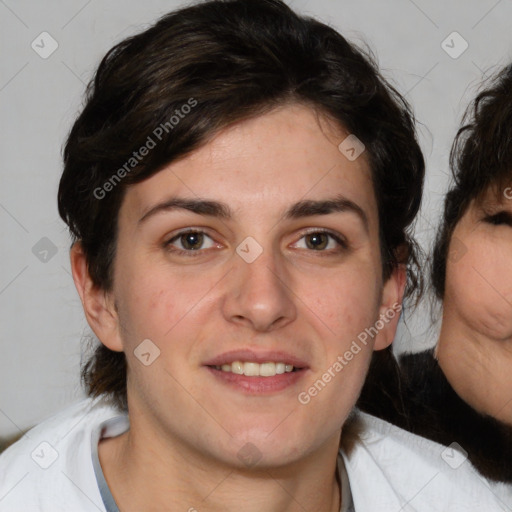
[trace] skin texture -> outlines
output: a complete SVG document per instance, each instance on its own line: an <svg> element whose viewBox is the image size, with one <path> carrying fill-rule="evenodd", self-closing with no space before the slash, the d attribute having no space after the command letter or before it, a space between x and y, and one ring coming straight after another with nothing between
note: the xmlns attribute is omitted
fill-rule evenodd
<svg viewBox="0 0 512 512"><path fill-rule="evenodd" d="M340 510L340 497L335 472L341 429L358 396L374 349L383 349L393 341L398 314L305 406L297 398L325 373L360 334L403 298L404 270L398 268L384 284L378 238L378 212L365 154L350 162L336 147L348 134L303 105L286 105L261 116L241 122L218 133L208 144L127 190L119 215L119 232L112 293L92 287L79 243L73 247L71 255L74 278L91 328L106 347L126 353L128 364L128 395L131 431L99 444L100 461L112 492L121 510L239 510L242 501L245 511ZM264 395L248 394L224 384L203 365L209 358L243 347L258 353L270 350L284 351L306 361L308 368L297 383L281 391ZM282 213L298 201L331 199L339 194L357 204L366 214L367 226L356 213L348 211L285 220ZM221 201L233 209L233 218L221 219L182 210L163 211L138 221L155 205L173 196ZM190 226L205 231L204 245L191 256L172 252L185 249L176 233ZM160 356L147 367L134 356L135 348L148 338L160 349ZM235 252L238 245L250 235L264 250L254 262L248 263ZM345 248L328 236L324 249L310 248L311 234L329 230L347 241ZM248 442L255 446L260 459L250 468L236 455Z"/></svg>
<svg viewBox="0 0 512 512"><path fill-rule="evenodd" d="M512 269L509 261L512 248L512 203L498 193L494 190L489 190L480 203L473 202L455 228L450 243L450 255L447 263L442 325L437 351L437 357L442 370L459 396L478 411L492 416L508 425L512 425Z"/></svg>

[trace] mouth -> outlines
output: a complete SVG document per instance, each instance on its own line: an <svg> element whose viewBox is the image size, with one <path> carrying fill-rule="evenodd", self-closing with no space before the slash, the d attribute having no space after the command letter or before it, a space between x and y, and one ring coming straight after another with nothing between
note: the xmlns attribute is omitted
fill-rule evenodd
<svg viewBox="0 0 512 512"><path fill-rule="evenodd" d="M305 362L292 355L279 352L273 352L257 353L249 350L226 353L206 362L205 366L216 379L222 383L245 393L254 394L270 393L283 390L293 385L304 376L309 368Z"/></svg>

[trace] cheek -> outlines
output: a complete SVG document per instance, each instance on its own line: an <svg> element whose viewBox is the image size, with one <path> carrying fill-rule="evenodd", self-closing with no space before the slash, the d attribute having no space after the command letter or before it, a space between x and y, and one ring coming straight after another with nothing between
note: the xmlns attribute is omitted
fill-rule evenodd
<svg viewBox="0 0 512 512"><path fill-rule="evenodd" d="M188 316L194 316L206 302L205 295L212 285L206 277L189 276L185 273L169 275L163 267L161 271L154 268L149 271L133 272L119 288L120 305L119 312L121 323L124 327L124 341L130 345L138 342L142 339L153 339L160 345L166 340L172 339L173 335L179 329L182 321L185 325Z"/></svg>
<svg viewBox="0 0 512 512"><path fill-rule="evenodd" d="M376 333L375 324L379 317L380 279L371 268L361 271L340 270L320 286L312 279L309 287L315 291L315 301L311 295L303 314L307 316L307 322L314 326L315 337L321 339L321 345L317 350L321 351L322 364L315 369L319 372L316 378L324 376L329 381L329 375L325 373L330 371L336 375L330 386L330 391L324 394L324 399L331 398L341 392L349 396L355 396L360 390L371 356Z"/></svg>
<svg viewBox="0 0 512 512"><path fill-rule="evenodd" d="M470 247L467 254L458 262L448 264L447 269L445 302L450 301L451 305L469 326L482 333L495 337L507 337L512 335L512 265L510 265L510 256L488 246L484 251L481 247L478 251Z"/></svg>
<svg viewBox="0 0 512 512"><path fill-rule="evenodd" d="M228 320L223 309L223 304L231 294L239 293L240 284L234 276L227 276L224 280L225 269L218 268L205 272L190 269L181 269L179 273L161 264L123 266L118 264L120 275L128 277L118 281L116 295L119 299L119 314L123 330L123 340L127 353L131 352L145 339L153 340L164 354L169 347L174 354L181 353L181 357L193 356L196 345L204 338L223 329L229 333L234 327L224 323ZM297 313L295 328L320 343L317 349L323 364L328 366L349 349L354 340L360 340L362 335L367 344L361 344L361 352L356 359L364 366L365 350L370 355L373 338L365 334L365 330L374 325L378 317L381 284L378 263L369 258L350 261L346 266L333 269L318 269L314 272L289 267L286 282L288 299L293 303ZM350 364L354 368L360 364Z"/></svg>
<svg viewBox="0 0 512 512"><path fill-rule="evenodd" d="M195 345L207 318L211 317L210 304L205 296L213 286L205 277L193 279L186 276L170 276L166 273L153 272L136 275L122 287L123 306L119 312L120 323L123 327L122 332L124 351L128 360L130 388L134 396L137 395L153 407L158 407L158 396L174 397L171 402L178 407L182 393L180 382L185 380L180 377L178 381L171 377L181 375L185 363L194 359ZM193 380L186 386L191 393L195 393ZM193 375L187 373L187 378Z"/></svg>

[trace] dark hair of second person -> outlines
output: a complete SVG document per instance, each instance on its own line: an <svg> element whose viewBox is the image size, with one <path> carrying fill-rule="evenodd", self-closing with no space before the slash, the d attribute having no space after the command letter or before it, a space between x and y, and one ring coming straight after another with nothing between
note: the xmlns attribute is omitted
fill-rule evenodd
<svg viewBox="0 0 512 512"><path fill-rule="evenodd" d="M443 304L443 318L437 347L423 352L402 354L398 362L390 354L381 366L373 363L358 403L360 408L414 433L446 445L456 442L467 452L469 461L486 477L496 481L512 482L512 413L510 398L510 360L508 348L512 334L512 309L509 299L509 273L512 238L512 64L501 70L477 96L467 110L451 149L450 162L454 181L445 197L444 209L432 256L431 275L433 293ZM448 328L455 315L461 328ZM481 343L477 351L474 347L477 342Z"/></svg>

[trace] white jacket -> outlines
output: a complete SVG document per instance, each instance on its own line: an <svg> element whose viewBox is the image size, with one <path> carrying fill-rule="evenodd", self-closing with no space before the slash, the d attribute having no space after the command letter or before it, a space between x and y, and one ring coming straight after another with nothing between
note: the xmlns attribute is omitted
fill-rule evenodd
<svg viewBox="0 0 512 512"><path fill-rule="evenodd" d="M372 416L360 412L364 427L361 438L349 455L341 452L338 467L342 483L343 504L340 512L432 512L477 512L512 511L512 486L491 484L477 473L470 464L456 451L407 432ZM70 407L35 427L0 456L0 512L109 512L117 510L104 480L97 458L97 446L100 438L118 435L130 428L128 418L99 399L86 399Z"/></svg>

